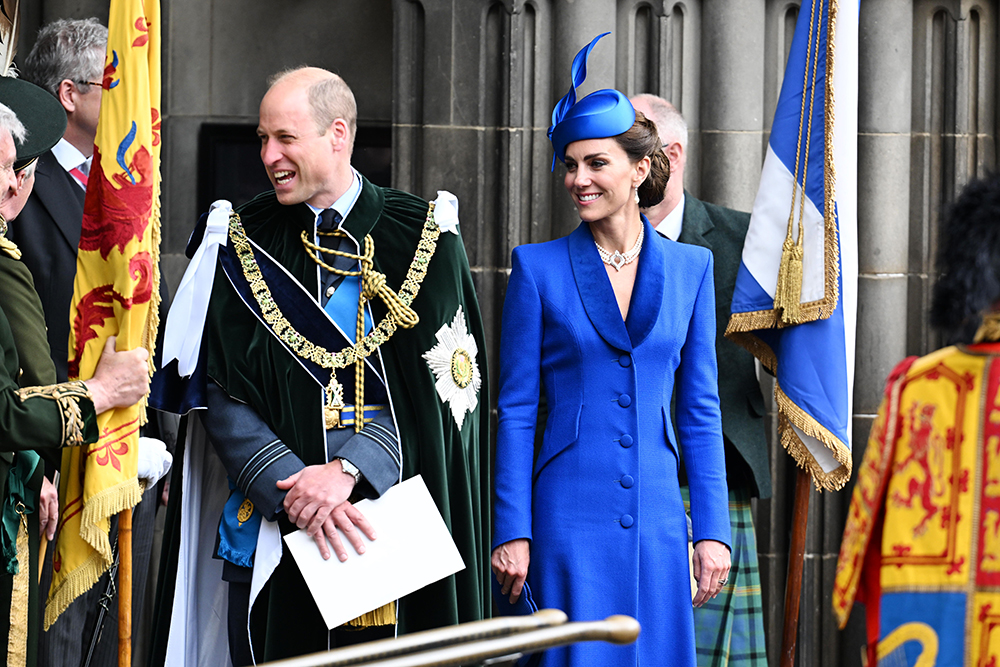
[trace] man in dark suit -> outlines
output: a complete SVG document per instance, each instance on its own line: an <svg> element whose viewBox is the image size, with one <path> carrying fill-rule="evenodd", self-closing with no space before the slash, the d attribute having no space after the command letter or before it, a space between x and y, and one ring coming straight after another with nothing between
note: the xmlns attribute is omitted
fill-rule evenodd
<svg viewBox="0 0 1000 667"><path fill-rule="evenodd" d="M660 234L679 242L703 246L713 251L716 306L719 383L733 539L732 573L722 594L695 611L698 666L766 666L761 593L755 539L750 508L750 497L769 498L772 492L764 419L764 403L757 378L753 356L724 337L729 317L735 282L750 214L699 201L684 190L684 174L687 144L687 125L682 115L667 101L655 96L643 94L632 98L634 108L654 121L657 126L671 170L663 202L643 212Z"/></svg>

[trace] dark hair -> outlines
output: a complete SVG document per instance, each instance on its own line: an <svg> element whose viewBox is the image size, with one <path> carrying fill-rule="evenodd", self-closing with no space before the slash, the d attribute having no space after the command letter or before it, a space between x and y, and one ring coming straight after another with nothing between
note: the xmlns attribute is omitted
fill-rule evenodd
<svg viewBox="0 0 1000 667"><path fill-rule="evenodd" d="M948 342L971 342L985 312L989 311L1000 296L1000 175L992 174L983 179L970 182L950 208L946 219L941 226L937 264L940 276L934 286L930 317L931 324L941 330Z"/></svg>
<svg viewBox="0 0 1000 667"><path fill-rule="evenodd" d="M659 204L663 199L666 186L670 176L670 165L662 149L661 142L655 124L637 110L635 122L629 130L613 137L633 163L650 156L651 164L649 174L638 189L639 208L648 208Z"/></svg>

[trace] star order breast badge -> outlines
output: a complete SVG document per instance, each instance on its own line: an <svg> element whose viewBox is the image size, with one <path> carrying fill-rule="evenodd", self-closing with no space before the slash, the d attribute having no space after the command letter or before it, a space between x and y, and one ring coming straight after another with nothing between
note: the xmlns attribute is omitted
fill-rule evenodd
<svg viewBox="0 0 1000 667"><path fill-rule="evenodd" d="M478 404L478 395L482 380L479 368L476 360L478 349L475 339L468 331L463 309L460 305L450 324L443 325L436 333L437 344L422 355L436 378L436 389L441 401L448 405L458 427L461 428L466 414L475 410Z"/></svg>

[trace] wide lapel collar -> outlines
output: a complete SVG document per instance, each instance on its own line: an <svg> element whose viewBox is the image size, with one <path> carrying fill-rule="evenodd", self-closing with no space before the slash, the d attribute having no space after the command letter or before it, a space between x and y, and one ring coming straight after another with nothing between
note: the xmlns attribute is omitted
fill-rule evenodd
<svg viewBox="0 0 1000 667"><path fill-rule="evenodd" d="M36 178L35 191L41 203L46 209L65 240L75 255L80 241L85 194L71 175L63 169L51 152L47 152L40 157L36 170Z"/></svg>
<svg viewBox="0 0 1000 667"><path fill-rule="evenodd" d="M714 224L709 217L703 203L685 191L685 209L683 213L683 223L679 241L683 243L705 247L712 250L711 233L714 229Z"/></svg>
<svg viewBox="0 0 1000 667"><path fill-rule="evenodd" d="M612 346L622 350L632 350L629 336L621 317L616 298L587 223L581 222L580 226L568 236L570 259L575 281L588 316L600 336Z"/></svg>
<svg viewBox="0 0 1000 667"><path fill-rule="evenodd" d="M646 217L642 216L645 240L639 256L636 279L633 287L628 316L625 322L633 347L638 347L652 330L658 318L663 299L665 276L665 254L663 250L663 244L672 242L655 232Z"/></svg>

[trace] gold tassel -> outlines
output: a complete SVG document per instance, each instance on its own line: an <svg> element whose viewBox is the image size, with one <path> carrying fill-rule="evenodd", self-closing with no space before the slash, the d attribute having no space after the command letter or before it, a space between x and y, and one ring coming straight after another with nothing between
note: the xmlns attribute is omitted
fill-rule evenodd
<svg viewBox="0 0 1000 667"><path fill-rule="evenodd" d="M803 277L803 259L802 232L801 227L798 242L793 242L791 238L791 225L783 245L782 256L778 276L774 304L775 310L780 309L782 322L786 324L797 324L803 321L803 315L801 305L801 293Z"/></svg>
<svg viewBox="0 0 1000 667"><path fill-rule="evenodd" d="M397 623L395 604L395 600L379 608L364 614L344 624L360 629L370 627L393 625Z"/></svg>
<svg viewBox="0 0 1000 667"><path fill-rule="evenodd" d="M976 344L984 342L994 342L1000 340L1000 313L996 312L991 312L984 315L980 326L977 330L974 336L973 343Z"/></svg>

